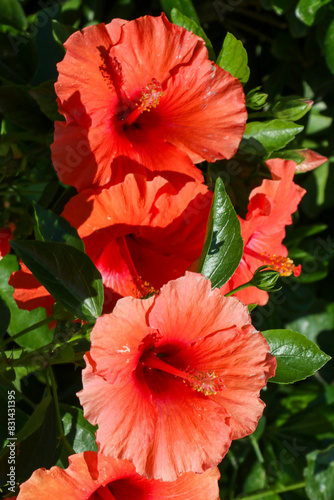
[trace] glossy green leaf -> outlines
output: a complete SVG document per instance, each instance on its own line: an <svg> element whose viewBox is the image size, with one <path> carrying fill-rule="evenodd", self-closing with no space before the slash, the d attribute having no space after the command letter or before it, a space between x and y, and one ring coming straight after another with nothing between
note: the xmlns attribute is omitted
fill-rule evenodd
<svg viewBox="0 0 334 500"><path fill-rule="evenodd" d="M215 56L212 44L208 37L206 35L204 31L194 20L190 19L175 8L173 8L171 12L171 18L173 23L186 29L192 32L203 39L208 50L209 58L213 61L215 60Z"/></svg>
<svg viewBox="0 0 334 500"><path fill-rule="evenodd" d="M55 214L51 210L46 210L36 204L34 206L35 211L36 231L36 235L37 239L44 241L58 243L65 243L76 248L81 251L85 252L84 244L82 240L79 236L76 229L70 225L68 221L62 217Z"/></svg>
<svg viewBox="0 0 334 500"><path fill-rule="evenodd" d="M307 495L310 500L332 500L334 497L334 444L323 450L315 450L307 455L307 466L304 470L304 474L306 481L306 491Z"/></svg>
<svg viewBox="0 0 334 500"><path fill-rule="evenodd" d="M332 0L299 0L295 11L296 15L302 22L308 26L311 26L315 21L317 13L322 7L330 3Z"/></svg>
<svg viewBox="0 0 334 500"><path fill-rule="evenodd" d="M97 446L95 436L96 428L85 419L83 415L83 409L63 404L60 404L60 410L64 429L64 433L67 439L76 453L80 453L86 451L97 451Z"/></svg>
<svg viewBox="0 0 334 500"><path fill-rule="evenodd" d="M214 199L210 213L207 231L207 236L199 262L198 269L205 277L211 280L213 288L220 287L225 284L232 275L238 266L242 256L243 250L243 242L240 230L240 224L237 216L229 197L226 192L223 182L219 177L216 182Z"/></svg>
<svg viewBox="0 0 334 500"><path fill-rule="evenodd" d="M169 16L173 8L177 9L181 13L197 23L200 26L200 21L198 17L194 6L192 0L160 0L161 5L164 12Z"/></svg>
<svg viewBox="0 0 334 500"><path fill-rule="evenodd" d="M19 266L17 259L14 255L8 255L0 261L0 297L6 302L11 314L11 320L8 328L8 332L10 335L14 335L27 328L45 319L46 317L46 312L44 308L38 308L32 311L28 311L19 309L13 297L14 288L7 283L12 273L19 270ZM53 335L46 324L18 338L17 338L15 342L22 347L27 347L31 349L36 349L48 344L52 341Z"/></svg>
<svg viewBox="0 0 334 500"><path fill-rule="evenodd" d="M334 73L334 19L333 19L327 28L324 40L324 49L325 57L327 65L333 75Z"/></svg>
<svg viewBox="0 0 334 500"><path fill-rule="evenodd" d="M272 105L271 111L274 116L279 119L296 121L302 118L312 107L313 101L308 100L291 96L293 97L281 97Z"/></svg>
<svg viewBox="0 0 334 500"><path fill-rule="evenodd" d="M30 96L26 87L17 85L9 85L0 87L0 111L6 118L24 129L36 132L47 132L51 130L50 122L41 111L38 105L33 98Z"/></svg>
<svg viewBox="0 0 334 500"><path fill-rule="evenodd" d="M75 29L71 26L67 26L61 23L54 19L52 21L52 30L53 36L55 40L63 49L65 52L65 48L63 45L69 37L70 36L75 32Z"/></svg>
<svg viewBox="0 0 334 500"><path fill-rule="evenodd" d="M245 152L262 156L272 153L274 151L284 148L288 143L294 139L296 135L302 131L304 127L289 121L275 119L270 121L260 122L251 122L246 126L246 130L240 145L240 149Z"/></svg>
<svg viewBox="0 0 334 500"><path fill-rule="evenodd" d="M331 358L319 349L316 344L300 333L290 330L269 330L261 332L268 342L272 354L276 357L277 363L277 367L275 377L269 380L276 383L285 384L293 383L297 381L302 380L312 375L324 365Z"/></svg>
<svg viewBox="0 0 334 500"><path fill-rule="evenodd" d="M244 47L241 41L236 39L231 33L227 33L223 43L223 46L218 56L217 60L217 64L224 69L230 73L234 77L239 79L242 84L247 83L250 75L250 70L248 66L248 57L247 52Z"/></svg>
<svg viewBox="0 0 334 500"><path fill-rule="evenodd" d="M22 6L18 0L0 0L0 23L11 26L17 29L22 31L26 30L28 26L28 22L24 13Z"/></svg>
<svg viewBox="0 0 334 500"><path fill-rule="evenodd" d="M64 120L64 117L58 113L58 108L54 86L54 81L50 80L43 83L37 87L31 88L29 91L29 95L33 97L37 103L40 109L44 115L48 118L53 121L60 120L60 121Z"/></svg>
<svg viewBox="0 0 334 500"><path fill-rule="evenodd" d="M21 241L17 240L10 243L12 247L38 280L59 303L79 318L89 321L93 321L101 315L103 303L103 288L101 275L87 255L73 247L62 243L58 243L39 241Z"/></svg>

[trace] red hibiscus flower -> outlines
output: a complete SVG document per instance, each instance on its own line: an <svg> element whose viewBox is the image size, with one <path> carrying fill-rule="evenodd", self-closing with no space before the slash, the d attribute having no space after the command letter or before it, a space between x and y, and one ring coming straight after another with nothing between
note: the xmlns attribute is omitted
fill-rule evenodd
<svg viewBox="0 0 334 500"><path fill-rule="evenodd" d="M264 404L259 398L260 389L266 385L268 378L274 375L276 363L263 336L251 325L247 307L237 299L223 297L218 289L211 290L211 283L199 274L187 272L186 276L170 282L162 288L159 295L143 300L127 297L119 300L112 314L100 316L91 334L92 347L86 358L86 367L83 371L83 390L78 393L86 418L98 427L96 436L100 451L107 455L131 460L139 473L150 478L174 480L182 473L190 470L199 473L217 465L228 451L232 439L241 438L253 432L263 411Z"/></svg>
<svg viewBox="0 0 334 500"><path fill-rule="evenodd" d="M160 289L167 281L181 276L200 255L204 242L207 221L211 204L212 194L202 183L188 182L178 191L167 181L161 177L156 177L151 181L146 181L145 177L128 174L124 182L98 192L87 189L71 199L65 208L63 215L78 231L85 244L86 252L102 274L105 292L105 312L110 311L121 296L141 297Z"/></svg>
<svg viewBox="0 0 334 500"><path fill-rule="evenodd" d="M292 260L288 258L288 250L282 243L285 236L285 226L292 223L291 215L296 211L299 203L306 191L292 181L296 170L296 163L292 161L287 161L280 159L266 161L274 180L264 180L260 186L252 190L248 207L248 211L245 221L239 217L244 245L244 253L238 268L228 283L221 288L221 292L224 294L245 283L252 279L254 273L260 266L268 264L283 276L299 275L301 271L301 266L295 266ZM234 294L246 304L254 303L265 305L268 301L268 293L252 286Z"/></svg>
<svg viewBox="0 0 334 500"><path fill-rule="evenodd" d="M84 242L86 251L102 274L105 293L104 312L111 311L118 299L123 296L141 297L158 290L169 280L181 276L200 255L205 237L206 226L211 204L212 194L202 183L188 182L178 190L166 180L158 176L147 182L143 176L128 174L124 182L98 192L86 190L71 199L65 208L63 215L78 231ZM15 288L14 297L20 307L31 310L39 306L46 307L50 312L53 299L44 287L43 288L22 263L21 270L14 273L8 282Z"/></svg>
<svg viewBox="0 0 334 500"><path fill-rule="evenodd" d="M12 223L7 226L0 229L0 260L4 257L9 253L11 248L10 245L9 240L13 238L13 232L15 228L15 224Z"/></svg>
<svg viewBox="0 0 334 500"><path fill-rule="evenodd" d="M63 500L127 500L131 499L142 500L161 500L165 499L190 500L219 500L218 484L219 474L218 469L212 469L201 475L190 473L183 474L174 482L165 483L161 481L146 479L137 474L133 464L125 460L119 460L89 451L69 457L70 466L64 470L57 466L53 467L49 470L39 469L34 472L29 480L21 485L18 500L44 500L46 496L51 499L61 498Z"/></svg>
<svg viewBox="0 0 334 500"><path fill-rule="evenodd" d="M66 117L66 122L56 122L55 139L52 148L53 163L62 182L75 186L78 190L120 181L127 172L177 171L198 180L202 180L202 173L192 164L206 160L211 161L233 157L244 132L246 119L245 98L241 83L227 72L208 60L208 54L203 40L185 29L172 25L164 14L156 18L147 16L128 22L116 19L107 25L90 26L73 34L65 43L67 51L63 61L58 65L59 77L55 87L58 96L59 110Z"/></svg>

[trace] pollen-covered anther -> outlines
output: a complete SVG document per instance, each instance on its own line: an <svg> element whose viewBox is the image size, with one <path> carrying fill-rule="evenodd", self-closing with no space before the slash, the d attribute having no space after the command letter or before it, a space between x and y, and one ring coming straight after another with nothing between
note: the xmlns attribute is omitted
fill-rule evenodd
<svg viewBox="0 0 334 500"><path fill-rule="evenodd" d="M219 391L225 390L225 386L223 382L223 378L221 376L217 376L214 371L202 372L196 372L194 371L189 374L190 376L188 380L192 388L198 392L202 392L205 396L211 395L215 395Z"/></svg>
<svg viewBox="0 0 334 500"><path fill-rule="evenodd" d="M140 100L137 105L140 107L141 111L150 111L151 107L155 108L159 103L160 99L163 95L162 84L153 77L151 83L147 84L143 91L142 91Z"/></svg>
<svg viewBox="0 0 334 500"><path fill-rule="evenodd" d="M296 277L300 276L301 270L301 265L295 266L293 260L290 258L277 255L275 254L271 255L264 253L260 254L265 258L264 259L275 271L279 272L281 276L291 276L292 274Z"/></svg>

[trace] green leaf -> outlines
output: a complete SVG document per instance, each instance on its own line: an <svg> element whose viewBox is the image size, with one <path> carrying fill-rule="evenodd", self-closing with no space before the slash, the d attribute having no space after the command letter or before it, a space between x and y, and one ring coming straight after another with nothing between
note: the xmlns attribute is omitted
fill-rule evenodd
<svg viewBox="0 0 334 500"><path fill-rule="evenodd" d="M334 73L334 19L333 19L327 28L324 40L324 46L323 46L327 65L333 75Z"/></svg>
<svg viewBox="0 0 334 500"><path fill-rule="evenodd" d="M302 22L308 26L311 26L315 22L317 11L327 4L331 2L331 0L299 0L295 11L296 15Z"/></svg>
<svg viewBox="0 0 334 500"><path fill-rule="evenodd" d="M50 396L42 400L36 408L26 424L17 434L16 447L16 461L15 465L16 481L21 483L27 480L36 469L43 467L49 469L56 462L59 452L54 405ZM0 481L7 479L8 469L9 448L5 447L0 457Z"/></svg>
<svg viewBox="0 0 334 500"><path fill-rule="evenodd" d="M285 147L288 143L294 139L296 135L302 131L304 127L289 121L276 119L271 121L259 122L255 121L250 123L246 126L246 130L240 145L240 149L248 153L263 156Z"/></svg>
<svg viewBox="0 0 334 500"><path fill-rule="evenodd" d="M46 312L44 308L38 308L32 311L28 311L19 309L13 297L13 287L8 284L8 280L12 273L19 269L17 258L13 255L9 254L0 261L0 295L7 305L11 314L11 319L8 331L9 335L14 335L27 328L41 321L46 318ZM22 347L27 347L31 349L37 349L51 342L53 337L52 333L46 325L45 325L17 338L15 342Z"/></svg>
<svg viewBox="0 0 334 500"><path fill-rule="evenodd" d="M173 23L186 29L192 32L203 39L208 50L209 59L213 61L215 60L215 55L212 44L208 37L206 35L204 31L194 20L190 19L177 10L178 9L173 8L171 12L171 18Z"/></svg>
<svg viewBox="0 0 334 500"><path fill-rule="evenodd" d="M307 466L304 470L304 475L306 479L306 492L310 500L332 500L334 497L334 444L323 450L316 450L310 453L306 456L307 460Z"/></svg>
<svg viewBox="0 0 334 500"><path fill-rule="evenodd" d="M236 39L231 33L227 33L223 43L223 46L218 56L217 60L217 64L236 78L238 78L242 84L247 83L250 75L250 70L247 64L248 62L248 57L247 52L244 47L241 41Z"/></svg>
<svg viewBox="0 0 334 500"><path fill-rule="evenodd" d="M103 288L101 275L87 255L73 247L62 243L58 243L39 241L22 241L16 240L11 242L12 247L38 280L56 300L77 317L89 321L93 321L101 315L103 303Z"/></svg>
<svg viewBox="0 0 334 500"><path fill-rule="evenodd" d="M34 40L19 35L15 35L11 33L0 33L0 50L1 54L0 71L0 78L17 84L25 84L30 81L36 70L38 60L37 57L37 51Z"/></svg>
<svg viewBox="0 0 334 500"><path fill-rule="evenodd" d="M223 182L219 177L216 182L214 200L211 208L207 230L207 236L199 262L198 269L205 277L211 280L212 288L220 287L226 283L233 274L238 266L243 253L243 241L241 236L240 225L238 218L229 197L226 192Z"/></svg>
<svg viewBox="0 0 334 500"><path fill-rule="evenodd" d="M49 80L36 87L30 89L29 94L34 98L42 112L48 118L53 121L60 120L64 120L64 117L58 113L58 108L54 86L54 81Z"/></svg>
<svg viewBox="0 0 334 500"><path fill-rule="evenodd" d="M279 151L275 151L269 156L274 159L279 158L286 160L294 161L297 165L301 163L304 159L305 158L296 151L298 150L283 150Z"/></svg>
<svg viewBox="0 0 334 500"><path fill-rule="evenodd" d="M293 383L297 381L302 380L312 375L324 365L331 358L317 347L317 345L303 335L291 330L268 330L262 332L268 343L272 354L276 356L277 366L275 377L269 380L276 383L285 384Z"/></svg>
<svg viewBox="0 0 334 500"><path fill-rule="evenodd" d="M301 119L312 107L313 101L291 96L292 97L281 97L275 101L271 110L272 113L276 118L284 120L292 120L292 121Z"/></svg>
<svg viewBox="0 0 334 500"><path fill-rule="evenodd" d="M11 26L19 30L23 31L27 29L28 23L26 17L19 1L17 0L0 0L0 23Z"/></svg>
<svg viewBox="0 0 334 500"><path fill-rule="evenodd" d="M69 37L70 36L75 32L75 29L71 26L67 26L61 23L54 19L52 21L52 32L54 39L63 49L65 52L65 48L63 45Z"/></svg>
<svg viewBox="0 0 334 500"><path fill-rule="evenodd" d="M51 210L46 210L36 204L34 204L36 227L36 237L38 240L58 243L65 243L83 252L85 252L84 244L82 240L79 236L76 229L70 225L68 221L62 217L55 214Z"/></svg>
<svg viewBox="0 0 334 500"><path fill-rule="evenodd" d="M41 111L34 99L30 96L26 87L17 85L9 85L0 87L0 113L6 118L24 129L35 132L47 132L51 129L50 123Z"/></svg>
<svg viewBox="0 0 334 500"><path fill-rule="evenodd" d="M198 17L194 6L192 0L160 0L161 5L164 12L165 12L169 17L173 8L177 9L179 12L186 16L190 19L194 21L200 26L200 21Z"/></svg>
<svg viewBox="0 0 334 500"><path fill-rule="evenodd" d="M96 428L85 419L83 415L83 410L79 408L63 404L60 404L60 410L64 429L64 433L67 439L76 453L80 453L86 451L97 451L97 446L95 436Z"/></svg>
<svg viewBox="0 0 334 500"><path fill-rule="evenodd" d="M0 297L0 338L3 337L6 333L10 323L10 319L11 317L10 311L5 301Z"/></svg>

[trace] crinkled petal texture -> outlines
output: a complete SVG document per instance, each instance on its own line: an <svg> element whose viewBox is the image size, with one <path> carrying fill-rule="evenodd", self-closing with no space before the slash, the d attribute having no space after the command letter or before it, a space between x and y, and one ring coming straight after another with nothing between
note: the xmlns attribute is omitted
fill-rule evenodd
<svg viewBox="0 0 334 500"><path fill-rule="evenodd" d="M296 163L292 161L287 161L280 159L274 159L266 162L273 179L265 179L260 186L252 190L250 195L247 215L245 221L239 217L244 245L244 253L238 268L227 284L221 288L221 293L224 294L252 279L254 272L262 265L269 264L274 266L282 261L276 258L287 258L288 250L282 243L285 236L285 226L292 223L292 216L306 191L292 181L296 170ZM265 305L268 301L268 293L254 287L250 287L234 294L246 304L254 303Z"/></svg>
<svg viewBox="0 0 334 500"><path fill-rule="evenodd" d="M204 241L207 222L213 194L203 184L191 181L177 189L164 178L157 176L151 181L147 181L144 176L128 174L123 182L97 192L93 190L85 190L71 199L65 208L63 215L78 231L85 244L86 251L102 274L105 292L105 312L110 311L121 296L141 297L160 289L163 284L182 275L200 255Z"/></svg>
<svg viewBox="0 0 334 500"><path fill-rule="evenodd" d="M67 51L63 61L58 65L59 77L55 87L58 96L59 110L65 116L66 122L56 122L55 135L52 151L53 162L61 181L74 186L79 190L119 182L126 173L157 172L179 172L202 182L202 173L193 165L204 160L213 161L233 156L244 133L246 120L245 96L240 82L224 70L208 60L208 54L203 40L185 29L170 23L163 14L159 17L146 16L129 22L114 20L107 25L90 26L73 34L65 43Z"/></svg>
<svg viewBox="0 0 334 500"><path fill-rule="evenodd" d="M34 472L29 480L21 485L18 500L44 500L46 496L52 499L60 498L64 500L157 500L169 499L186 500L219 500L218 485L219 473L218 469L211 469L201 475L190 473L183 474L174 482L165 483L157 480L149 480L140 476L136 471L134 466L129 461L107 457L95 452L88 451L69 457L69 467L64 470L57 466L53 467L49 470L39 469Z"/></svg>
<svg viewBox="0 0 334 500"><path fill-rule="evenodd" d="M217 465L227 453L232 439L245 436L253 432L263 411L264 404L259 398L259 392L266 384L268 378L274 375L276 363L263 336L252 327L247 307L237 299L223 297L218 290L211 290L211 283L199 274L187 272L185 276L173 281L162 287L159 295L143 300L129 297L119 300L112 314L99 317L91 335L92 347L86 358L86 367L83 372L83 390L78 394L87 419L98 426L96 437L100 451L106 455L128 459L135 465L137 472L147 477L172 481L184 472L191 471L200 473Z"/></svg>

